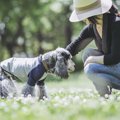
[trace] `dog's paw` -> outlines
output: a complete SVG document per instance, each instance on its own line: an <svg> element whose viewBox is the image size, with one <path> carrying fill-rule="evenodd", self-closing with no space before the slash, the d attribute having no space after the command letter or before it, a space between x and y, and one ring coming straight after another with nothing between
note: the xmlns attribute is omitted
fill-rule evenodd
<svg viewBox="0 0 120 120"><path fill-rule="evenodd" d="M37 85L37 94L38 100L42 100L49 99L48 94L46 88L46 86L44 85Z"/></svg>
<svg viewBox="0 0 120 120"><path fill-rule="evenodd" d="M22 90L22 93L24 97L27 97L28 95L35 96L34 91L35 87L34 89L34 86L29 86L31 85L26 84Z"/></svg>

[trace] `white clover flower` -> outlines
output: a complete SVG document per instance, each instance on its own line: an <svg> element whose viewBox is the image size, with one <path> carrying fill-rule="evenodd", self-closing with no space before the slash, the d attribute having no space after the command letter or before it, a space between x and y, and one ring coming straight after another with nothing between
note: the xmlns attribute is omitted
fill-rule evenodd
<svg viewBox="0 0 120 120"><path fill-rule="evenodd" d="M58 106L59 108L59 104L57 103L53 104L53 106L57 108Z"/></svg>
<svg viewBox="0 0 120 120"><path fill-rule="evenodd" d="M96 100L92 101L94 100L90 100L84 104L93 109L96 109L97 105L98 107L98 102Z"/></svg>
<svg viewBox="0 0 120 120"><path fill-rule="evenodd" d="M8 106L7 105L5 102L0 102L0 108L4 108Z"/></svg>
<svg viewBox="0 0 120 120"><path fill-rule="evenodd" d="M12 104L12 108L16 110L19 109L20 106L19 105L17 102L15 102Z"/></svg>
<svg viewBox="0 0 120 120"><path fill-rule="evenodd" d="M70 88L70 93L73 94L76 92L75 88L71 89Z"/></svg>
<svg viewBox="0 0 120 120"><path fill-rule="evenodd" d="M120 96L116 98L118 99L116 100L120 101Z"/></svg>
<svg viewBox="0 0 120 120"><path fill-rule="evenodd" d="M23 98L22 100L21 98L21 102L24 104L28 104L28 99L27 98Z"/></svg>
<svg viewBox="0 0 120 120"><path fill-rule="evenodd" d="M69 95L68 98L70 101L74 101L73 100L74 97L71 95Z"/></svg>
<svg viewBox="0 0 120 120"><path fill-rule="evenodd" d="M55 96L54 99L56 101L60 101L61 100L59 96Z"/></svg>
<svg viewBox="0 0 120 120"><path fill-rule="evenodd" d="M114 101L116 98L117 97L113 95L109 95L109 99L110 101Z"/></svg>
<svg viewBox="0 0 120 120"><path fill-rule="evenodd" d="M84 98L82 102L85 103L88 101L85 99Z"/></svg>
<svg viewBox="0 0 120 120"><path fill-rule="evenodd" d="M63 88L62 88L57 92L60 93L64 93L65 89Z"/></svg>
<svg viewBox="0 0 120 120"><path fill-rule="evenodd" d="M29 114L30 112L28 108L26 107L22 107L22 109L21 109L24 114Z"/></svg>
<svg viewBox="0 0 120 120"><path fill-rule="evenodd" d="M73 99L74 104L75 103L79 103L80 101L80 97L79 96L75 96Z"/></svg>
<svg viewBox="0 0 120 120"><path fill-rule="evenodd" d="M107 94L105 94L105 98L108 99L109 97L109 95Z"/></svg>
<svg viewBox="0 0 120 120"><path fill-rule="evenodd" d="M62 104L65 106L65 107L69 105L71 103L67 101Z"/></svg>
<svg viewBox="0 0 120 120"><path fill-rule="evenodd" d="M4 112L9 112L11 110L7 107L5 107L4 110Z"/></svg>

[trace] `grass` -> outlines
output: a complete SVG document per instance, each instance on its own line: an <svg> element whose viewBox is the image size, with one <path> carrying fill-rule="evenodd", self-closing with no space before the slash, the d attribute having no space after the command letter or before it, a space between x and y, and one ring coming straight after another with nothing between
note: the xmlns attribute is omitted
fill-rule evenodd
<svg viewBox="0 0 120 120"><path fill-rule="evenodd" d="M56 82L53 77L49 77L49 79L53 79L53 81L46 81L47 86L48 86L50 98L49 100L47 99L43 101L42 100L38 102L36 98L29 97L27 98L20 97L16 98L2 99L0 101L0 120L97 120L118 120L120 117L120 92L118 91L113 91L113 93L108 100L100 97L97 93L92 84L84 75L85 74L76 73L78 74L72 74L68 80L64 80L60 81L59 80Z"/></svg>

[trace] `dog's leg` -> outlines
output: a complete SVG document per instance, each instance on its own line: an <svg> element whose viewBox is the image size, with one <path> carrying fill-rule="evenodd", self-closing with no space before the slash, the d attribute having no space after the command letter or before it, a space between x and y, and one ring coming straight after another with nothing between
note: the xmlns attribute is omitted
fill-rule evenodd
<svg viewBox="0 0 120 120"><path fill-rule="evenodd" d="M26 83L26 84L22 90L22 95L23 93L24 97L27 97L28 95L35 96L34 91L35 87L34 86L30 86L30 85Z"/></svg>
<svg viewBox="0 0 120 120"><path fill-rule="evenodd" d="M9 91L6 91L8 90L4 87L3 86L1 81L0 84L0 97L3 98L7 98L9 93Z"/></svg>
<svg viewBox="0 0 120 120"><path fill-rule="evenodd" d="M3 92L3 86L1 80L0 82L0 97L3 98L7 98L8 94L9 94L7 90L5 88Z"/></svg>
<svg viewBox="0 0 120 120"><path fill-rule="evenodd" d="M7 96L13 97L17 95L17 91L15 86L13 80L7 78L0 81L0 97L5 98L9 97Z"/></svg>
<svg viewBox="0 0 120 120"><path fill-rule="evenodd" d="M40 80L42 81L38 81L37 84L37 95L39 100L42 100L40 99L45 100L43 99L48 98L48 96L46 88L44 81L45 80Z"/></svg>
<svg viewBox="0 0 120 120"><path fill-rule="evenodd" d="M17 89L15 83L15 81L11 78L7 80L9 81L8 84L10 86L9 91L11 96L12 95L14 97L18 96L17 95Z"/></svg>

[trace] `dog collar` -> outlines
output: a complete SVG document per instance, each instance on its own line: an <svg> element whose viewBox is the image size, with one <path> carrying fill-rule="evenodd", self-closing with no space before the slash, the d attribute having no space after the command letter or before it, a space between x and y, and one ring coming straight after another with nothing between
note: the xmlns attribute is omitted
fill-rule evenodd
<svg viewBox="0 0 120 120"><path fill-rule="evenodd" d="M47 56L43 55L41 57L41 61L42 61L44 68L45 66L46 71L50 73L54 73L54 67L55 61L52 60L52 58L51 60L49 56L45 57Z"/></svg>
<svg viewBox="0 0 120 120"><path fill-rule="evenodd" d="M46 62L47 61L42 60L42 62L47 72L49 70L48 66Z"/></svg>
<svg viewBox="0 0 120 120"><path fill-rule="evenodd" d="M48 65L47 65L46 61L43 60L42 62L44 67L45 67L46 71L50 73L54 73L54 67L53 69L49 69Z"/></svg>

